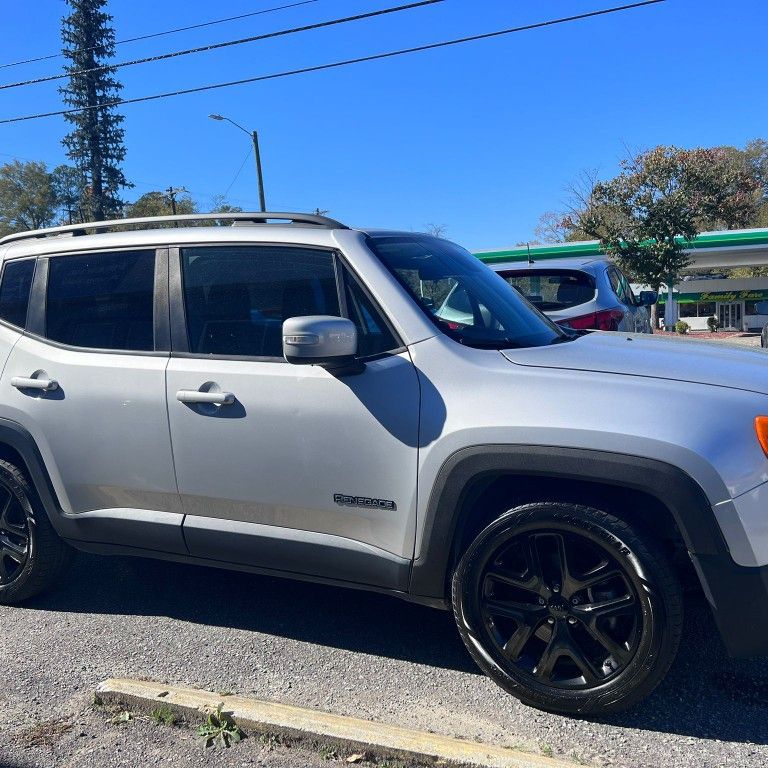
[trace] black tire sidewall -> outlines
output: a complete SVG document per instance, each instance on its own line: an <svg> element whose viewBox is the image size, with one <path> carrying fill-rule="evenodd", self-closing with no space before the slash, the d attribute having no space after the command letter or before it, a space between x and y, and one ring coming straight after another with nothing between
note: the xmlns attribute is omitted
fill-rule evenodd
<svg viewBox="0 0 768 768"><path fill-rule="evenodd" d="M5 462L0 462L0 485L14 495L21 505L26 517L29 538L27 559L21 571L10 584L0 586L0 604L16 602L26 590L26 586L33 577L36 569L39 557L38 555L37 516L31 497L30 490L23 476L17 476L6 468Z"/></svg>
<svg viewBox="0 0 768 768"><path fill-rule="evenodd" d="M452 585L453 608L460 634L476 662L497 684L529 705L550 711L573 713L594 713L616 711L627 708L651 691L664 676L675 653L680 635L668 631L669 602L679 611L680 596L670 585L670 574L657 554L653 554L625 524L599 510L570 504L540 502L508 511L483 530L466 551L454 574ZM590 689L576 690L549 687L507 662L488 634L481 615L479 596L479 578L490 554L504 541L523 532L553 526L584 536L605 547L623 568L639 599L642 612L641 636L634 656L625 669L605 683Z"/></svg>

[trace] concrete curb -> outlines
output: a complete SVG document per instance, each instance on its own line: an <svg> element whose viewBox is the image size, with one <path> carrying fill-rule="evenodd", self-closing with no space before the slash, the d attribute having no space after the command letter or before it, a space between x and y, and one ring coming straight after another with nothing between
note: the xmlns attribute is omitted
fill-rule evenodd
<svg viewBox="0 0 768 768"><path fill-rule="evenodd" d="M571 768L574 764L511 749L473 742L376 722L234 695L222 695L204 690L129 679L110 679L101 683L96 690L97 697L105 703L123 705L135 711L149 712L164 705L192 719L202 719L219 705L242 727L262 732L281 733L294 738L338 742L358 751L370 751L379 755L403 757L428 762L436 761L493 768Z"/></svg>

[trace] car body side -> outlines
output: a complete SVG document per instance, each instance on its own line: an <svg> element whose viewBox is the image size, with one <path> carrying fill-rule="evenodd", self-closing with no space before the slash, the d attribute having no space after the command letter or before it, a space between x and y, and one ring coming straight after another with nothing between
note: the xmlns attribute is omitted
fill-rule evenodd
<svg viewBox="0 0 768 768"><path fill-rule="evenodd" d="M654 496L659 504L638 512L650 530L663 524L654 517L667 511L692 557L730 649L742 655L764 649L768 629L768 610L762 637L745 641L743 627L731 628L731 613L739 603L725 588L741 578L768 607L768 462L754 435L753 418L768 411L768 394L736 388L633 375L632 371L609 373L556 367L562 345L538 349L532 357L550 361L549 366L525 359L516 362L497 350L465 347L442 335L366 245L366 232L270 226L251 231L246 228L182 229L143 233L21 242L8 248L5 258L133 247L166 247L207 243L293 243L334 249L341 254L388 317L407 349L398 353L412 361L419 387L419 432L415 455L418 491L399 499L391 521L398 534L385 540L369 535L363 545L403 566L388 590L437 607L446 605L446 590L463 524L485 511L473 506L467 491L487 486L487 481L505 477L525 491L528 479L560 479ZM4 396L0 401L0 440L19 453L27 466L56 529L76 546L97 551L117 551L122 540L126 552L178 559L188 557L179 536L184 514L171 487L149 483L145 497L107 507L86 509L66 491L60 477L60 461L73 460L52 449L50 439L29 408L16 406ZM78 530L77 519L85 513L102 514L114 522L115 547L99 546ZM160 463L172 461L167 425L160 417L154 444L144 448L147 478ZM150 366L161 378L171 356L168 351L135 356L116 353L105 365ZM104 430L104 448L116 462L124 450L143 450L139 444L109 445L117 431L97 421L87 427L88 409L82 409L82 422L61 427ZM2 323L0 330L0 364L4 367L23 333ZM354 464L355 443L339 443L337 461ZM144 551L139 545L142 530L151 530L162 542ZM296 483L290 465L275 483ZM352 528L334 533L355 542L360 532ZM57 346L37 338L55 361ZM3 371L0 387L7 392L7 372ZM84 359L102 352L79 351ZM128 420L118 428L130 436ZM361 577L358 585L374 586ZM70 449L77 456L77 439Z"/></svg>

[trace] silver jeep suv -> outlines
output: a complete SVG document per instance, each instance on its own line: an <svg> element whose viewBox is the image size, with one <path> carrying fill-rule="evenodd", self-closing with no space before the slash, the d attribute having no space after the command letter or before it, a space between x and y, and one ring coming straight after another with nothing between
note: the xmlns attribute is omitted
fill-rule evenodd
<svg viewBox="0 0 768 768"><path fill-rule="evenodd" d="M0 603L18 603L59 582L74 549L162 558L377 590L454 613L460 634L478 665L503 688L532 706L560 712L603 713L628 707L649 693L666 674L679 644L683 611L681 581L692 575L700 584L726 646L736 656L768 653L768 360L763 353L668 342L638 335L566 332L537 311L504 280L452 242L410 232L360 231L323 217L291 214L215 214L206 221L233 226L178 226L200 217L104 222L12 235L0 242ZM472 313L461 323L439 317L438 310L456 288L464 292Z"/></svg>

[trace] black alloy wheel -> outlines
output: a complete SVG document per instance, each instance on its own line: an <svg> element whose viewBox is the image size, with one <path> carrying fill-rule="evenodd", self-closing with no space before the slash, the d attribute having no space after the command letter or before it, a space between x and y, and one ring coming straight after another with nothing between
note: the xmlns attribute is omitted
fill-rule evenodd
<svg viewBox="0 0 768 768"><path fill-rule="evenodd" d="M27 514L19 499L8 486L0 483L0 503L2 507L0 514L0 586L8 586L21 575L28 559L30 547L30 532Z"/></svg>
<svg viewBox="0 0 768 768"><path fill-rule="evenodd" d="M37 495L24 472L19 467L0 459L0 604L16 604L42 592L58 583L73 559L73 550L58 537Z"/></svg>
<svg viewBox="0 0 768 768"><path fill-rule="evenodd" d="M651 691L665 675L678 646L682 617L681 591L674 574L654 542L640 538L626 523L596 509L556 502L531 504L507 512L478 535L459 563L453 578L453 604L459 630L474 659L496 682L528 704L550 711L592 713L616 711L630 706Z"/></svg>
<svg viewBox="0 0 768 768"><path fill-rule="evenodd" d="M601 546L582 536L568 531L540 529L513 536L492 553L483 568L480 604L490 641L520 670L552 686L567 688L586 688L609 679L626 667L636 651L642 617L640 601L616 559Z"/></svg>

